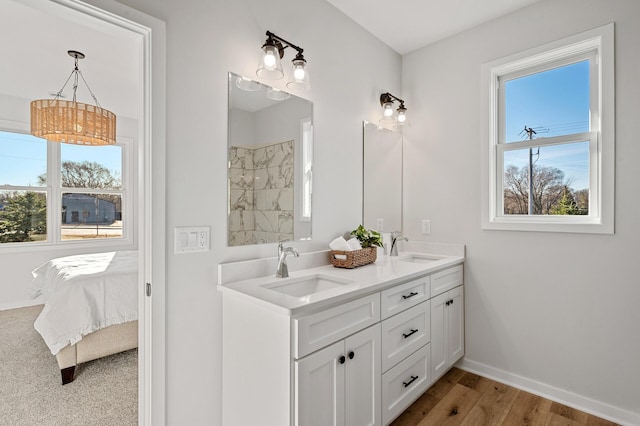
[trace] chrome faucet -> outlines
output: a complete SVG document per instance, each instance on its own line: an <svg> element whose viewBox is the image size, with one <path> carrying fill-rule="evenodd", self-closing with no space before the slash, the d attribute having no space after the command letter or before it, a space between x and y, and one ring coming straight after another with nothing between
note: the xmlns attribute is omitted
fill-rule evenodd
<svg viewBox="0 0 640 426"><path fill-rule="evenodd" d="M391 243L390 256L398 256L398 252L397 243L398 240L408 241L408 239L403 235L398 232L395 232L391 233Z"/></svg>
<svg viewBox="0 0 640 426"><path fill-rule="evenodd" d="M278 262L276 274L276 277L281 278L286 278L289 276L287 262L286 264L286 259L288 254L292 254L296 257L300 256L297 251L294 247L288 246L290 247L284 247L283 242L278 243Z"/></svg>

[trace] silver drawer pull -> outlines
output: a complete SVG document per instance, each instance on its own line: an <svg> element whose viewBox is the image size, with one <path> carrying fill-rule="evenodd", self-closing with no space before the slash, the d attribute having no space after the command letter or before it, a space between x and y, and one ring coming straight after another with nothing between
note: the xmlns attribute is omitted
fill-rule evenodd
<svg viewBox="0 0 640 426"><path fill-rule="evenodd" d="M409 337L420 330L416 329L410 329L412 330L408 333L403 333L403 338L405 338L405 339Z"/></svg>
<svg viewBox="0 0 640 426"><path fill-rule="evenodd" d="M416 292L412 292L408 295L403 295L402 298L404 299L408 299L417 295L419 294Z"/></svg>
<svg viewBox="0 0 640 426"><path fill-rule="evenodd" d="M403 384L405 388L411 385L414 381L418 379L418 376L411 376L411 380L407 382L403 382Z"/></svg>

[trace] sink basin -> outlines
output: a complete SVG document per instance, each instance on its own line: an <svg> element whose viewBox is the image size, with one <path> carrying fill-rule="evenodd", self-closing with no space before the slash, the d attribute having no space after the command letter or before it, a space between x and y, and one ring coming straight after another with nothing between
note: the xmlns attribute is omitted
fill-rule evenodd
<svg viewBox="0 0 640 426"><path fill-rule="evenodd" d="M442 259L436 256L424 254L414 254L416 253L404 256L398 258L398 262L399 261L424 264L433 262Z"/></svg>
<svg viewBox="0 0 640 426"><path fill-rule="evenodd" d="M293 278L287 278L267 284L263 285L265 288L295 297L302 297L321 292L353 283L354 281L342 279L330 276L318 274Z"/></svg>

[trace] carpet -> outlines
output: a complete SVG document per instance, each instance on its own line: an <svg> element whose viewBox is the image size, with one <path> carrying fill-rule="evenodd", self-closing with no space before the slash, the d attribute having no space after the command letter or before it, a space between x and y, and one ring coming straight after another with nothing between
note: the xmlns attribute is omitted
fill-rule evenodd
<svg viewBox="0 0 640 426"><path fill-rule="evenodd" d="M138 425L137 399L138 395L137 350L132 350L82 364L76 367L75 381L62 387L60 373L56 360L32 325L44 305L0 311L0 425L24 426L39 425L45 426L74 425L86 425L115 426Z"/></svg>

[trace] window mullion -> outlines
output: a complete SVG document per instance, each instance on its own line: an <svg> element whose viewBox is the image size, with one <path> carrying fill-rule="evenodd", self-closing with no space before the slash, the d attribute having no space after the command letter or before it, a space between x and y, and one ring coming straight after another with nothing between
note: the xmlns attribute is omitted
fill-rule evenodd
<svg viewBox="0 0 640 426"><path fill-rule="evenodd" d="M61 224L56 218L57 216L56 212L61 211L60 173L60 148L59 143L47 141L47 204L48 240L55 244L60 242L60 236L61 232L60 228Z"/></svg>

